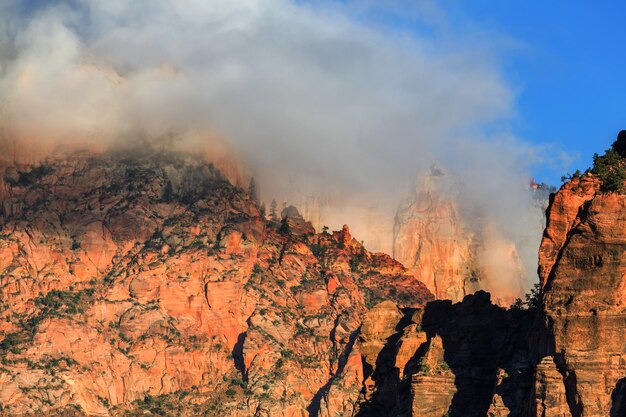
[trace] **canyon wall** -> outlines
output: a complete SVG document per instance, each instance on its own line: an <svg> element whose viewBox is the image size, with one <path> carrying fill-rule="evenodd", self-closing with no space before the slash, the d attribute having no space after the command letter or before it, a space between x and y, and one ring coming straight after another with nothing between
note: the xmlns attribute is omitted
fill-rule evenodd
<svg viewBox="0 0 626 417"><path fill-rule="evenodd" d="M0 407L6 415L43 415L56 412L95 415L131 415L145 411L170 415L271 416L341 416L356 413L364 376L359 331L367 310L385 299L401 308L418 308L434 297L406 268L386 255L369 253L350 233L347 226L338 232L317 234L293 207L284 211L281 223L265 222L256 203L201 157L149 149L127 153L82 154L32 165L4 165L0 185L0 358Z"/></svg>
<svg viewBox="0 0 626 417"><path fill-rule="evenodd" d="M600 181L590 173L568 181L553 198L549 209L547 226L541 246L539 271L543 292L543 322L545 333L541 353L552 358L555 368L562 378L538 378L537 383L541 391L564 393L567 406L562 414L574 417L617 416L625 415L626 411L624 407L626 366L626 250L626 195L600 192Z"/></svg>
<svg viewBox="0 0 626 417"><path fill-rule="evenodd" d="M497 303L508 307L518 298L522 298L531 285L528 277L534 275L538 239L525 239L515 242L484 208L471 206L469 198L462 198L460 190L464 185L461 181L440 168L433 166L430 171L422 173L418 178L415 190L398 209L395 219L393 238L393 256L411 270L429 289L439 299L462 300L465 295L471 294L480 289L490 292ZM535 227L538 236L542 226L542 212L547 195L543 188L534 184L528 191L529 201L535 201L529 208L533 215L531 220L525 219L516 221L529 221L529 234ZM519 250L527 252L530 247L532 251L532 265L525 265Z"/></svg>
<svg viewBox="0 0 626 417"><path fill-rule="evenodd" d="M264 220L256 203L203 157L154 149L131 153L80 154L35 164L4 164L2 170L0 193L0 411L4 416L114 416L165 415L371 417L577 417L622 416L626 411L626 282L626 195L599 192L601 182L589 173L569 181L551 198L539 259L541 294L527 305L504 309L500 300L481 289L486 275L475 263L475 242L458 221L457 207L432 189L414 202L398 235L407 238L429 231L432 247L423 246L433 272L452 254L457 263L445 265L446 280L422 283L415 273L387 255L367 251L346 226L337 231L317 233L294 207L287 207L278 222ZM435 295L426 286L436 284Z"/></svg>

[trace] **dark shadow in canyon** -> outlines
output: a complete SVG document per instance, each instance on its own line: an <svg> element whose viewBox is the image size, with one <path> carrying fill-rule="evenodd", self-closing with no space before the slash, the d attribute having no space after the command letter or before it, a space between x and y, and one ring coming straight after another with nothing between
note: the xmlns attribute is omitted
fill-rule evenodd
<svg viewBox="0 0 626 417"><path fill-rule="evenodd" d="M326 398L336 378L342 375L348 360L348 358L352 350L360 332L360 327L351 334L345 348L339 357L337 370L333 376L317 391L307 409L310 417L318 417L321 406L322 399ZM335 330L338 322L336 318L334 327L330 334L331 340L334 340Z"/></svg>
<svg viewBox="0 0 626 417"><path fill-rule="evenodd" d="M495 395L499 396L510 417L519 417L528 415L533 384L533 373L536 355L529 349L532 344L532 331L536 310L505 309L493 304L488 293L480 291L472 295L466 296L463 301L455 304L445 300L428 302L421 321L422 330L426 332L430 340L437 335L441 337L444 350L444 360L454 374L456 390L449 411L451 417L485 417ZM400 380L398 370L394 367L398 344L405 328L412 323L415 309L403 309L404 317L396 327L396 333L387 339L385 346L378 355L375 368L364 362L364 378L371 376L375 388L367 393L363 390L362 395L368 394L369 400L364 402L356 417L392 417L410 414L412 376L419 373L421 360L428 348L428 343L424 343L407 363L404 370L405 377Z"/></svg>
<svg viewBox="0 0 626 417"><path fill-rule="evenodd" d="M611 399L611 404L610 417L621 417L626 416L626 377L621 379L617 382L615 387L612 392Z"/></svg>
<svg viewBox="0 0 626 417"><path fill-rule="evenodd" d="M495 394L500 396L504 405L508 408L510 417L521 416L527 413L532 386L533 364L528 344L535 310L504 309L491 303L490 295L482 290L472 295L466 296L462 302L453 304L449 301L435 301L427 304L422 321L422 327L430 337L441 336L445 353L443 357L455 376L456 393L453 398L450 410L450 417L485 417Z"/></svg>
<svg viewBox="0 0 626 417"><path fill-rule="evenodd" d="M246 333L244 332L239 334L236 342L231 353L232 355L235 368L241 373L241 376L244 381L247 381L247 375L245 369L243 354L243 349Z"/></svg>

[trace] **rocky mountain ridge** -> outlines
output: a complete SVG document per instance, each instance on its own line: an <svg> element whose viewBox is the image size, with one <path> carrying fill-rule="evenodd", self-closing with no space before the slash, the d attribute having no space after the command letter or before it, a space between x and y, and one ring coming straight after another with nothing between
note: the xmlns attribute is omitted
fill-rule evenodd
<svg viewBox="0 0 626 417"><path fill-rule="evenodd" d="M2 167L0 189L0 399L3 415L126 416L153 415L192 416L304 416L415 417L470 416L569 417L622 416L626 409L624 270L626 195L602 192L599 179L590 173L572 179L551 198L540 256L541 293L526 309L498 307L488 293L480 290L458 302L437 299L407 268L387 255L367 251L346 226L340 231L319 233L293 208L284 211L281 222L268 222L248 195L225 179L212 165L199 157L147 148L135 153L83 154L33 165L9 163Z"/></svg>
<svg viewBox="0 0 626 417"><path fill-rule="evenodd" d="M364 313L380 300L391 300L401 307L419 307L433 297L402 265L385 255L368 253L346 228L338 232L318 234L297 214L286 215L281 224L268 224L248 196L225 180L211 165L191 156L148 151L129 155L83 156L31 166L5 166L1 187L0 292L3 300L0 324L2 357L0 402L7 415L40 414L58 408L76 408L89 415L122 415L127 404L158 396L187 392L203 411L223 415L340 415L355 408L363 376L358 333ZM195 413L195 406L180 413Z"/></svg>

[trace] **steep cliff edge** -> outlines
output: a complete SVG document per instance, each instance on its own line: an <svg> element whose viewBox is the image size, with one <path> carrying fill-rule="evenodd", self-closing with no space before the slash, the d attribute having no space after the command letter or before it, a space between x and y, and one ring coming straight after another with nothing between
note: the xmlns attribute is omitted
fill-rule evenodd
<svg viewBox="0 0 626 417"><path fill-rule="evenodd" d="M439 299L462 300L465 295L470 294L481 288L476 254L477 240L474 232L463 223L459 213L452 179L441 170L434 168L429 172L423 174L419 177L415 190L415 195L410 198L399 208L395 218L393 242L393 256L409 268L431 291Z"/></svg>
<svg viewBox="0 0 626 417"><path fill-rule="evenodd" d="M438 301L429 302L424 309L405 308L401 317L397 308L391 303L381 304L368 313L381 331L373 331L366 318L361 333L363 352L371 347L376 347L375 353L366 357L366 383L360 399L360 417L430 417L434 416L471 417L497 416L526 417L530 411L534 364L529 343L535 310L507 309L492 304L489 293L480 291L465 297L462 302ZM384 317L398 317L393 333L393 321L380 319Z"/></svg>
<svg viewBox="0 0 626 417"><path fill-rule="evenodd" d="M284 210L281 222L265 221L256 203L203 158L149 148L132 153L77 154L36 164L2 165L0 188L0 408L2 415L71 416L210 415L248 417L282 416L355 417L568 417L623 416L626 412L626 195L607 191L598 175L575 176L551 198L539 259L541 298L528 309L499 307L485 291L454 295L461 301L439 300L404 266L387 255L368 252L346 226L336 232L317 233L293 206Z"/></svg>
<svg viewBox="0 0 626 417"><path fill-rule="evenodd" d="M547 334L542 349L544 356L552 356L562 378L549 378L537 383L543 391L566 392L567 411L572 417L611 416L625 415L626 409L620 409L624 396L624 379L626 372L626 270L626 195L600 192L601 182L594 174L585 174L566 183L553 198L548 211L548 221L540 251L539 273L543 289L543 318ZM560 415L570 415L563 411Z"/></svg>

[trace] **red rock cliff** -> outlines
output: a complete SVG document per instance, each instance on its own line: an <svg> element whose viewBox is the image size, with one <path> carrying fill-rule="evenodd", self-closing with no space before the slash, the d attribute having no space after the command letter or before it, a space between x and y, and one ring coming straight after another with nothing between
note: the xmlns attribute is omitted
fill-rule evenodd
<svg viewBox="0 0 626 417"><path fill-rule="evenodd" d="M339 232L318 234L294 211L279 225L265 223L256 205L245 193L231 185L213 166L194 156L146 149L139 153L78 155L34 165L6 165L1 168L0 197L0 406L6 415L46 415L58 412L67 415L137 415L304 416L344 416L356 412L364 377L359 329L369 308L385 298L402 307L420 307L433 297L403 266L386 255L369 253L345 228Z"/></svg>
<svg viewBox="0 0 626 417"><path fill-rule="evenodd" d="M548 377L538 371L537 391L562 401L559 407L546 402L543 396L537 414L552 409L551 415L569 415L577 417L623 416L626 412L624 408L626 367L626 241L626 195L599 192L600 181L588 173L579 178L575 178L563 186L552 200L548 212L547 226L540 250L539 271L544 293L543 298L544 320L547 331L545 352L553 358L561 378ZM553 360L543 360L547 364Z"/></svg>

